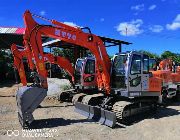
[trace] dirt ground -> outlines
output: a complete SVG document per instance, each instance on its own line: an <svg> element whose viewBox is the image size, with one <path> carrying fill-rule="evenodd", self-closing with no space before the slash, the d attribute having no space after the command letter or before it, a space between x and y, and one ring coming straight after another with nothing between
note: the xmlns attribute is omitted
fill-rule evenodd
<svg viewBox="0 0 180 140"><path fill-rule="evenodd" d="M88 120L84 117L75 112L74 113L74 108L71 103L61 103L51 98L46 98L41 105L42 105L42 108L38 108L34 113L35 120L35 132L31 132L32 130L26 132L22 130L18 121L16 103L14 95L18 87L18 85L5 84L7 85L0 85L0 140L9 139L25 139L28 137L35 139L36 136L34 134L40 131L43 133L46 133L46 135L38 135L38 139L44 139L48 134L48 139L53 139L74 140L78 139L83 140L93 140L97 139L99 140L107 139L135 140L145 140L143 139L152 140L180 140L180 102L172 103L166 108L158 108L157 113L155 114L150 114L144 117L142 113L142 119L131 125L127 126L121 125L123 126L118 125L113 129L106 126L101 125L95 122ZM16 135L18 129L18 136L10 136L13 132L7 130L13 130L14 134Z"/></svg>

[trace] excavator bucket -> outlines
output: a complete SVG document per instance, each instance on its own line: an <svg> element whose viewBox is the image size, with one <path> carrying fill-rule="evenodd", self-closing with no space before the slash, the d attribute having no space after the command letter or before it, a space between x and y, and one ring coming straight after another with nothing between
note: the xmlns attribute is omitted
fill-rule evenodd
<svg viewBox="0 0 180 140"><path fill-rule="evenodd" d="M92 106L88 105L78 102L76 102L75 105L75 111L81 114L82 115L86 116L88 119L92 119L101 123L102 124L106 125L110 127L114 127L116 123L116 113L102 109L102 108L96 106Z"/></svg>
<svg viewBox="0 0 180 140"><path fill-rule="evenodd" d="M16 98L18 110L18 116L20 123L21 124L23 128L27 125L31 124L31 123L34 119L32 114L34 111L39 105L47 95L47 90L42 88L36 87L29 87L26 86L19 88L18 92L17 90Z"/></svg>

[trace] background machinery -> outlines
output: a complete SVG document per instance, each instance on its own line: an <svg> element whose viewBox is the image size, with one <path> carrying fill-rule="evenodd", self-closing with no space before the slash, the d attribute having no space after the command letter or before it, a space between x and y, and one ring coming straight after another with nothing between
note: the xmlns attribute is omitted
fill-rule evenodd
<svg viewBox="0 0 180 140"><path fill-rule="evenodd" d="M111 127L115 126L116 122L121 122L126 121L132 116L150 110L155 110L158 102L162 101L163 91L170 92L172 88L178 91L177 86L169 86L165 87L164 85L168 84L162 77L164 71L153 72L149 71L149 58L147 55L137 52L128 52L115 54L111 62L108 56L103 42L101 38L91 33L92 32L87 33L83 32L81 28L77 27L72 27L56 21L54 20L48 20L52 25L41 25L35 22L30 12L26 11L24 14L24 19L26 27L24 38L24 46L28 48L32 54L29 58L29 62L36 67L36 70L38 74L39 84L34 86L26 86L27 83L23 84L24 86L19 89L16 96L17 100L19 119L23 127L29 124L33 121L32 113L46 96L48 87L47 80L47 71L44 64L46 56L53 61L51 62L57 62L57 58L55 58L51 55L44 54L42 46L42 36L48 36L52 38L59 39L85 48L90 50L90 51L95 57L79 58L76 63L74 78L73 80L76 84L76 89L82 88L84 92L84 87L91 89L97 86L97 90L93 91L91 94L81 93L73 96L76 110L89 118L94 119L101 123ZM58 61L60 66L65 61ZM19 69L20 78L22 69ZM77 95L77 98L74 97ZM15 53L14 56L16 58ZM13 52L13 45L12 50Z"/></svg>
<svg viewBox="0 0 180 140"><path fill-rule="evenodd" d="M180 82L179 84L180 79L179 66L176 66L172 59L166 59L162 60L158 63L155 59L151 59L152 65L154 66L151 70L154 76L161 78L163 81L162 86L163 88L162 92L163 98L162 98L164 103L168 102L167 101L167 99L172 98L178 99L179 93L179 88Z"/></svg>

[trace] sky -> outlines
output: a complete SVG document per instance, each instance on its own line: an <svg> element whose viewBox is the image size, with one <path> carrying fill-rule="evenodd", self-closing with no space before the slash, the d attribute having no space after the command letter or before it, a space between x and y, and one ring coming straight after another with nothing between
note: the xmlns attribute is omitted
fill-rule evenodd
<svg viewBox="0 0 180 140"><path fill-rule="evenodd" d="M23 14L25 10L29 10L33 13L43 16L49 19L54 19L65 23L73 26L76 25L84 27L89 26L93 34L104 36L133 43L134 44L128 46L124 45L122 47L122 51L140 50L144 50L154 52L152 53L160 54L165 51L171 51L175 53L180 53L180 0L0 0L0 26L24 27L23 18ZM112 55L118 52L118 47L112 47L107 49L108 54Z"/></svg>

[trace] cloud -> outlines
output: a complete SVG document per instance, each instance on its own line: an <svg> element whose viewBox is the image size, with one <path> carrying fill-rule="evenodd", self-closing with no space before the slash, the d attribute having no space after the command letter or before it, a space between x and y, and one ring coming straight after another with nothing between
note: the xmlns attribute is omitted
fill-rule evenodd
<svg viewBox="0 0 180 140"><path fill-rule="evenodd" d="M151 5L149 8L149 10L153 10L158 6L154 5Z"/></svg>
<svg viewBox="0 0 180 140"><path fill-rule="evenodd" d="M81 27L76 24L72 22L64 22L64 24L74 27Z"/></svg>
<svg viewBox="0 0 180 140"><path fill-rule="evenodd" d="M42 16L46 15L46 13L43 9L41 12L40 10L40 15Z"/></svg>
<svg viewBox="0 0 180 140"><path fill-rule="evenodd" d="M171 24L167 24L166 27L168 30L176 30L180 29L180 15L179 13Z"/></svg>
<svg viewBox="0 0 180 140"><path fill-rule="evenodd" d="M144 9L144 4L138 4L140 5L131 6L131 10L139 11L143 11Z"/></svg>
<svg viewBox="0 0 180 140"><path fill-rule="evenodd" d="M154 25L150 27L149 26L149 30L153 31L151 32L159 33L164 30L164 27L160 25Z"/></svg>
<svg viewBox="0 0 180 140"><path fill-rule="evenodd" d="M106 19L103 18L101 18L100 21L102 22Z"/></svg>
<svg viewBox="0 0 180 140"><path fill-rule="evenodd" d="M135 19L137 20L133 20L129 22L123 22L119 24L116 28L119 33L124 36L135 36L139 34L143 33L143 30L139 28L142 26L143 22L141 19Z"/></svg>

